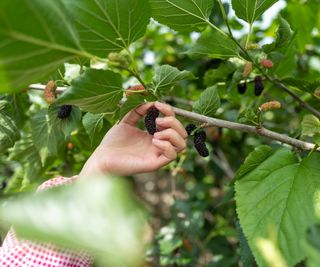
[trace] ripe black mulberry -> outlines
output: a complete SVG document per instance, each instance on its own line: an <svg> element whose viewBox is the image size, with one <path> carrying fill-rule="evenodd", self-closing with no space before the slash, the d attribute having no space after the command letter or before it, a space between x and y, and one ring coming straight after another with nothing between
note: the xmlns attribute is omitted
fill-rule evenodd
<svg viewBox="0 0 320 267"><path fill-rule="evenodd" d="M254 91L256 96L260 96L262 93L264 89L264 87L263 80L261 76L256 76L254 82L255 86L254 87L255 91Z"/></svg>
<svg viewBox="0 0 320 267"><path fill-rule="evenodd" d="M65 119L69 117L72 111L72 106L70 105L64 105L62 106L61 106L58 112L58 113L57 117L61 119Z"/></svg>
<svg viewBox="0 0 320 267"><path fill-rule="evenodd" d="M155 132L157 132L156 122L156 118L158 118L160 114L158 109L154 107L152 107L148 110L147 114L145 118L145 126L150 135L154 135Z"/></svg>
<svg viewBox="0 0 320 267"><path fill-rule="evenodd" d="M246 82L241 82L243 83L239 83L237 86L237 87L239 94L244 94L245 93L247 89L247 85Z"/></svg>
<svg viewBox="0 0 320 267"><path fill-rule="evenodd" d="M188 124L185 128L186 131L189 136L190 136L195 129L196 129L196 125L192 124Z"/></svg>
<svg viewBox="0 0 320 267"><path fill-rule="evenodd" d="M203 131L199 131L195 133L194 138L194 144L196 149L200 156L205 157L209 156L209 152L208 148L207 148L205 143L206 139L206 133Z"/></svg>

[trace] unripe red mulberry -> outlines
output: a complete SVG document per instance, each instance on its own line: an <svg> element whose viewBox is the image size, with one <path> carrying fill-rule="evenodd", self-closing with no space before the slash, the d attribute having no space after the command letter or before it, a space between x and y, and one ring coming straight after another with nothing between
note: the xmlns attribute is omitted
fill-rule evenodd
<svg viewBox="0 0 320 267"><path fill-rule="evenodd" d="M70 105L64 105L62 106L61 106L58 112L58 113L57 117L61 119L64 119L69 117L72 111L72 106Z"/></svg>
<svg viewBox="0 0 320 267"><path fill-rule="evenodd" d="M255 91L254 91L256 96L260 96L262 93L264 89L264 86L262 76L256 76L254 82L254 87Z"/></svg>
<svg viewBox="0 0 320 267"><path fill-rule="evenodd" d="M125 91L126 97L127 97L134 94L138 93L142 95L148 95L148 93L145 89L143 85L139 84L139 85L130 86L126 91L126 93Z"/></svg>
<svg viewBox="0 0 320 267"><path fill-rule="evenodd" d="M185 128L185 129L189 136L190 136L195 129L196 129L196 125L192 124L188 124Z"/></svg>
<svg viewBox="0 0 320 267"><path fill-rule="evenodd" d="M52 80L47 83L47 84L44 91L44 96L45 100L48 104L52 104L55 101L56 97L56 92L55 94L57 87L55 81Z"/></svg>
<svg viewBox="0 0 320 267"><path fill-rule="evenodd" d="M158 109L154 107L150 107L148 111L144 121L145 121L145 126L149 134L154 135L155 132L157 132L156 123L156 118L158 118L160 114Z"/></svg>
<svg viewBox="0 0 320 267"><path fill-rule="evenodd" d="M259 107L260 110L265 112L266 111L270 110L279 109L281 108L281 103L278 101L271 101L267 102L263 104Z"/></svg>
<svg viewBox="0 0 320 267"><path fill-rule="evenodd" d="M243 78L244 76L245 78L249 76L251 74L253 67L253 63L251 62L246 62L244 66L243 74Z"/></svg>
<svg viewBox="0 0 320 267"><path fill-rule="evenodd" d="M274 65L272 61L268 59L262 59L260 62L261 66L268 69L273 67L273 65Z"/></svg>
<svg viewBox="0 0 320 267"><path fill-rule="evenodd" d="M239 94L244 94L246 92L247 88L247 83L246 82L242 82L238 84L237 87Z"/></svg>

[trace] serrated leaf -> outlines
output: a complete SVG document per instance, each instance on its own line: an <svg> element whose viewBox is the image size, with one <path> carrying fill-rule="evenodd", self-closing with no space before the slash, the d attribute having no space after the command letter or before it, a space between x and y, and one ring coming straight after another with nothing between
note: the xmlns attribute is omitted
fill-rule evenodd
<svg viewBox="0 0 320 267"><path fill-rule="evenodd" d="M312 154L299 163L295 154L286 149L280 149L275 152L259 165L248 173L241 179L235 183L237 211L241 226L248 241L251 249L259 266L263 267L268 266L259 252L256 242L258 238L264 238L268 236L269 227L275 228L276 241L282 254L289 266L293 266L305 257L300 241L304 238L306 229L317 221L314 208L315 202L315 195L320 189L320 169L319 164L320 156L317 152Z"/></svg>
<svg viewBox="0 0 320 267"><path fill-rule="evenodd" d="M316 89L320 86L320 82L319 80L309 81L301 79L297 79L293 77L290 77L283 79L282 82L287 85L292 86L302 91L307 92L311 94L313 94L315 90Z"/></svg>
<svg viewBox="0 0 320 267"><path fill-rule="evenodd" d="M45 165L49 157L54 157L57 155L59 142L64 139L62 132L55 128L51 127L50 120L48 113L46 109L39 111L31 117L31 127L33 143L37 149L39 153L41 160L42 164Z"/></svg>
<svg viewBox="0 0 320 267"><path fill-rule="evenodd" d="M251 24L257 19L267 10L279 0L232 0L232 6L237 16L242 19Z"/></svg>
<svg viewBox="0 0 320 267"><path fill-rule="evenodd" d="M153 18L159 22L168 26L175 30L184 32L199 31L199 28L206 26L209 20L209 17L214 4L214 2L210 0L183 0L185 1L177 0L150 0L150 4L152 9L152 14Z"/></svg>
<svg viewBox="0 0 320 267"><path fill-rule="evenodd" d="M254 149L247 157L244 162L240 167L238 170L234 179L240 179L253 170L257 167L272 154L272 148L268 146L264 145L262 145Z"/></svg>
<svg viewBox="0 0 320 267"><path fill-rule="evenodd" d="M304 117L301 125L302 127L302 135L311 136L315 135L320 133L320 120L315 116L310 114L305 116Z"/></svg>
<svg viewBox="0 0 320 267"><path fill-rule="evenodd" d="M212 30L208 32L204 32L196 43L192 48L187 51L188 55L195 57L200 57L207 56L213 58L219 58L224 59L238 56L238 48L237 46L228 35L224 34L216 30Z"/></svg>
<svg viewBox="0 0 320 267"><path fill-rule="evenodd" d="M64 133L65 137L69 136L73 131L77 129L81 120L82 115L80 109L76 107L73 106L70 114L67 118L61 119L57 116L61 106L59 106L55 104L49 106L48 110L49 122L50 127L57 131L61 131Z"/></svg>
<svg viewBox="0 0 320 267"><path fill-rule="evenodd" d="M217 110L220 106L220 98L218 92L217 86L213 86L206 89L200 96L199 100L196 101L193 106L193 111L200 114L211 117L215 115Z"/></svg>
<svg viewBox="0 0 320 267"><path fill-rule="evenodd" d="M98 114L86 113L83 118L82 121L84 127L90 139L91 143L91 147L94 147L98 145L101 141L110 127L111 127L110 123L104 118L106 116L103 114Z"/></svg>
<svg viewBox="0 0 320 267"><path fill-rule="evenodd" d="M161 66L156 68L155 72L155 76L153 80L154 90L161 92L167 91L173 88L174 85L178 82L184 80L190 80L195 79L194 75L191 72L187 71L181 71L176 68L169 65L163 65Z"/></svg>
<svg viewBox="0 0 320 267"><path fill-rule="evenodd" d="M81 45L90 53L104 58L110 52L116 52L129 47L130 44L143 36L146 30L147 25L150 21L151 13L150 5L148 0L101 0L91 1L87 0L83 1L73 0L61 0L71 12L75 22L75 26L79 35L81 41Z"/></svg>
<svg viewBox="0 0 320 267"><path fill-rule="evenodd" d="M130 194L130 190L117 178L107 177L100 177L96 179L91 177L70 186L66 186L27 196L1 205L0 214L1 219L13 225L18 235L24 238L54 243L63 247L71 247L87 249L105 264L101 266L138 266L142 258L143 247L143 236L145 224L145 217L143 211Z"/></svg>
<svg viewBox="0 0 320 267"><path fill-rule="evenodd" d="M63 93L61 97L57 100L57 104L64 104L75 105L86 111L93 113L100 113L111 112L115 111L123 95L122 84L122 79L120 74L107 70L87 69L82 76L79 77L72 81L70 88Z"/></svg>
<svg viewBox="0 0 320 267"><path fill-rule="evenodd" d="M1 0L0 5L0 82L2 92L9 92L24 88L30 84L47 78L56 71L56 69L64 63L79 58L93 59L97 56L106 57L111 50L116 52L128 47L130 43L143 36L151 14L150 6L147 0L98 0L94 1L60 0L53 1L49 0Z"/></svg>
<svg viewBox="0 0 320 267"><path fill-rule="evenodd" d="M245 237L241 228L241 226L239 223L239 221L236 221L236 227L238 234L239 241L240 247L240 256L242 263L244 267L251 267L254 261L254 258L251 251L247 241Z"/></svg>
<svg viewBox="0 0 320 267"><path fill-rule="evenodd" d="M7 149L13 146L15 143L20 137L20 132L12 118L8 113L6 109L7 102L1 100L0 105L0 151L3 152Z"/></svg>

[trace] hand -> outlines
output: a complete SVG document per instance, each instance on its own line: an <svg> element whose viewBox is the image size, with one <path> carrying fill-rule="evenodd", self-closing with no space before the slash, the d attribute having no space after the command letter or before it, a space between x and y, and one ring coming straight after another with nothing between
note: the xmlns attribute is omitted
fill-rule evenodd
<svg viewBox="0 0 320 267"><path fill-rule="evenodd" d="M80 174L82 176L90 174L101 174L130 175L138 173L150 172L158 169L176 159L177 153L185 149L186 143L187 133L181 123L175 118L175 114L171 106L158 102L145 104L131 111L123 118L121 122L110 129L98 147L85 164ZM144 117L148 110L151 106L155 106L164 116L156 120L158 132L153 136L148 133L137 128L136 125L140 119Z"/></svg>

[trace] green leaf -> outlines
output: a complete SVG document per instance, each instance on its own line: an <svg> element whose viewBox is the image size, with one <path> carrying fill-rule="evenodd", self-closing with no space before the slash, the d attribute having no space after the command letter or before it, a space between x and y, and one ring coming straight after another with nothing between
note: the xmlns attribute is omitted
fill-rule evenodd
<svg viewBox="0 0 320 267"><path fill-rule="evenodd" d="M265 53L269 53L274 50L285 47L286 46L289 44L293 37L294 33L291 28L289 23L283 18L280 15L279 18L279 26L277 30L277 35L276 39L274 43L264 45L263 48L263 49Z"/></svg>
<svg viewBox="0 0 320 267"><path fill-rule="evenodd" d="M31 119L31 126L32 136L33 142L39 153L41 161L44 166L49 157L55 157L58 153L58 145L60 141L64 139L62 132L55 128L51 126L50 119L48 114L48 110L44 109L37 112Z"/></svg>
<svg viewBox="0 0 320 267"><path fill-rule="evenodd" d="M238 234L240 249L240 256L242 263L244 267L251 267L254 261L254 258L251 251L247 241L240 226L239 221L236 221L236 227Z"/></svg>
<svg viewBox="0 0 320 267"><path fill-rule="evenodd" d="M193 57L200 57L207 56L213 58L219 58L224 59L232 57L238 56L238 47L231 39L228 35L224 34L216 30L212 30L208 32L204 32L194 46L186 52Z"/></svg>
<svg viewBox="0 0 320 267"><path fill-rule="evenodd" d="M320 86L320 82L319 80L309 81L301 79L297 79L293 77L289 77L284 79L283 78L282 82L287 85L292 86L302 91L307 92L311 94L313 94L316 89Z"/></svg>
<svg viewBox="0 0 320 267"><path fill-rule="evenodd" d="M73 131L77 129L81 120L82 115L80 109L76 107L73 106L70 114L69 117L62 119L58 118L58 113L60 109L60 106L59 106L55 104L49 106L48 110L49 122L51 128L54 128L54 130L61 131L64 133L65 137L69 136Z"/></svg>
<svg viewBox="0 0 320 267"><path fill-rule="evenodd" d="M302 135L311 136L315 135L320 133L320 120L316 117L313 115L309 114L309 115L304 116L302 123Z"/></svg>
<svg viewBox="0 0 320 267"><path fill-rule="evenodd" d="M185 1L177 0L150 0L152 10L152 14L153 18L159 22L168 26L175 30L185 32L197 31L208 24L210 14L214 4L214 1L210 0L183 0Z"/></svg>
<svg viewBox="0 0 320 267"><path fill-rule="evenodd" d="M206 72L204 78L204 84L209 87L221 81L226 81L227 77L236 71L237 67L235 63L228 61L226 61L222 63L221 64L218 68L215 69L211 69Z"/></svg>
<svg viewBox="0 0 320 267"><path fill-rule="evenodd" d="M8 92L24 88L34 82L46 79L55 72L57 68L67 61L72 61L76 58L83 58L92 59L98 56L105 58L110 51L116 52L128 47L131 43L143 36L150 19L151 12L148 0L98 0L94 1L60 0L55 1L47 0L2 0L0 4L0 80L1 87L0 92Z"/></svg>
<svg viewBox="0 0 320 267"><path fill-rule="evenodd" d="M306 239L303 243L303 248L307 256L307 266L310 267L316 267L320 266L320 225L318 224L313 226L308 229Z"/></svg>
<svg viewBox="0 0 320 267"><path fill-rule="evenodd" d="M15 124L15 123L12 118L8 113L6 109L7 103L6 101L0 101L0 151L3 152L7 149L13 146L18 139L20 138L20 134L19 130Z"/></svg>
<svg viewBox="0 0 320 267"><path fill-rule="evenodd" d="M78 35L75 29L68 13L60 1L42 0L1 0L0 4L0 76L1 92L8 92L23 88L27 86L32 82L36 82L47 77L51 74L62 64L66 61L73 59L75 55L80 56L85 54L80 45Z"/></svg>
<svg viewBox="0 0 320 267"><path fill-rule="evenodd" d="M91 147L96 147L101 141L108 130L111 126L109 122L104 118L105 114L98 114L86 113L83 118L82 121L84 127L90 139L91 143Z"/></svg>
<svg viewBox="0 0 320 267"><path fill-rule="evenodd" d="M268 146L264 145L262 145L254 149L254 151L249 154L242 165L241 165L236 174L235 179L237 179L237 180L242 178L251 171L255 169L257 167L264 161L272 154L272 148Z"/></svg>
<svg viewBox="0 0 320 267"><path fill-rule="evenodd" d="M232 0L232 6L237 16L242 19L251 24L257 19L268 9L277 2L279 1L277 0Z"/></svg>
<svg viewBox="0 0 320 267"><path fill-rule="evenodd" d="M194 75L191 72L187 71L181 71L176 68L169 65L163 65L161 66L156 68L155 72L155 76L153 80L154 90L161 92L168 91L174 87L178 81L195 79Z"/></svg>
<svg viewBox="0 0 320 267"><path fill-rule="evenodd" d="M71 86L67 91L62 94L62 96L58 99L57 104L66 104L75 105L86 111L93 113L98 113L111 112L115 111L123 95L122 84L122 80L121 75L108 70L87 69L82 76L79 77L72 81Z"/></svg>
<svg viewBox="0 0 320 267"><path fill-rule="evenodd" d="M304 238L305 232L309 226L313 225L317 220L314 207L315 203L315 197L320 188L320 169L319 165L320 157L319 153L313 153L298 164L295 154L286 149L279 149L271 155L258 166L253 169L239 180L235 183L237 211L241 226L248 241L251 249L259 266L263 267L268 265L264 261L260 253L256 243L258 238L266 238L270 227L275 228L276 241L282 254L289 266L293 266L304 258L305 254L302 249L300 241Z"/></svg>
<svg viewBox="0 0 320 267"><path fill-rule="evenodd" d="M217 87L213 86L206 89L200 96L199 100L196 101L193 106L193 111L200 114L211 117L215 115L217 110L220 106L220 100Z"/></svg>
<svg viewBox="0 0 320 267"><path fill-rule="evenodd" d="M81 45L90 53L105 58L109 52L116 52L128 48L130 44L143 36L146 30L147 25L150 21L151 13L150 5L148 0L99 0L93 1L87 0L83 1L73 0L62 0L62 1L70 12L75 21L75 25L81 41Z"/></svg>
<svg viewBox="0 0 320 267"><path fill-rule="evenodd" d="M63 247L83 248L89 250L99 260L103 262L103 266L138 266L142 258L144 228L146 224L144 213L132 196L129 189L118 178L106 177L100 177L96 179L90 176L90 179L84 179L72 185L53 189L11 201L1 206L0 211L1 220L13 225L18 235L24 238L54 243Z"/></svg>

